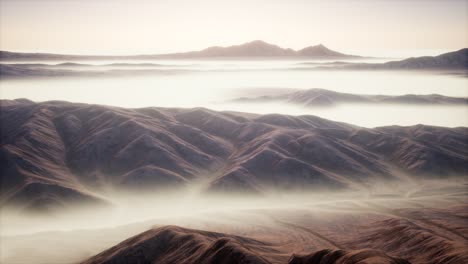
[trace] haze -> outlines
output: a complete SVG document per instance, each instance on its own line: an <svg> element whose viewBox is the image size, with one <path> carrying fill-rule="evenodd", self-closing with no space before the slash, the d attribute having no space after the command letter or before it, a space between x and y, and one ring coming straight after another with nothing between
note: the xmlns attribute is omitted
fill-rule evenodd
<svg viewBox="0 0 468 264"><path fill-rule="evenodd" d="M411 125L422 124L453 127L468 125L468 108L464 105L447 105L441 104L421 105L417 104L407 105L388 105L343 104L332 107L324 107L306 108L301 106L276 102L268 103L241 103L231 101L240 97L274 95L313 88L320 88L340 92L359 94L384 94L388 95L423 94L438 94L455 97L468 97L466 76L430 72L380 71L318 71L310 70L307 61L279 61L271 60L261 61L221 60L163 60L161 61L145 61L157 64L150 67L138 64L117 67L89 66L77 67L78 70L90 70L94 72L103 72L117 69L122 76L86 77L88 76L59 78L53 77L14 79L5 79L0 81L0 98L5 99L27 98L34 101L63 100L67 101L137 108L154 106L167 107L203 107L223 111L251 112L261 114L276 113L294 115L315 115L337 121L346 122L366 127L393 125ZM158 72L141 76L125 70L157 70ZM86 61L87 64L98 65L109 63L105 61ZM326 63L330 61L321 61L313 63ZM55 64L62 62L44 62Z"/></svg>
<svg viewBox="0 0 468 264"><path fill-rule="evenodd" d="M7 263L76 263L111 246L124 239L156 226L173 225L239 234L247 234L256 238L275 241L275 243L287 243L292 249L298 245L297 236L302 240L315 239L302 233L301 226L293 225L289 226L285 219L294 219L306 226L312 222L315 228L346 239L353 234L340 233L338 226L355 228L361 225L368 225L375 221L383 220L394 217L392 209L404 207L409 212L416 212L422 208L444 208L457 200L466 197L460 194L466 181L431 180L377 185L362 190L342 192L288 193L273 192L267 196L225 195L201 195L197 189L172 191L168 190L156 194L126 193L118 192L106 194L106 199L112 203L110 207L77 206L46 213L21 212L13 208L3 208L0 220L2 227L0 235L2 239L0 261ZM314 241L315 245L322 243L321 239ZM308 251L307 246L301 250Z"/></svg>
<svg viewBox="0 0 468 264"><path fill-rule="evenodd" d="M5 264L202 263L300 264L305 263L350 263L449 264L468 263L468 8L467 0L288 0L156 0L0 0L0 262Z"/></svg>
<svg viewBox="0 0 468 264"><path fill-rule="evenodd" d="M128 0L76 1L43 0L39 1L19 0L0 0L0 45L2 49L12 51L87 54L120 54L163 53L202 49L214 45L232 45L258 39L295 49L322 43L333 49L353 54L401 57L436 54L465 47L468 39L467 1L460 0L440 1L433 0L425 1L412 0L408 1L379 0L349 1L312 1L306 0L282 1L277 0L245 1L210 0L196 1L179 0L173 1L132 1Z"/></svg>

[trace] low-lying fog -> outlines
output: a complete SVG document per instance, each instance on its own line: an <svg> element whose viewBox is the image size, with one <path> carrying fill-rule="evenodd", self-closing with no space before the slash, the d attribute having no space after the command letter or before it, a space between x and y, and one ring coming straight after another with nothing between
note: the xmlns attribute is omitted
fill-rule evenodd
<svg viewBox="0 0 468 264"><path fill-rule="evenodd" d="M0 240L0 262L5 263L74 263L79 262L153 226L174 225L246 236L265 237L273 240L303 231L295 228L288 229L276 219L301 219L326 223L333 229L335 224L342 225L336 222L345 219L352 219L353 224L365 224L390 217L383 208L445 208L466 201L466 181L439 181L409 182L378 186L361 191L338 192L334 193L273 193L263 196L229 195L215 196L206 196L188 190L160 193L152 195L130 194L114 194L105 196L112 204L104 207L86 207L68 208L46 213L35 213L19 212L17 208L12 209L2 208L0 216Z"/></svg>
<svg viewBox="0 0 468 264"><path fill-rule="evenodd" d="M102 199L106 201L105 205L73 205L51 207L51 210L29 211L22 206L8 207L2 207L0 218L1 223L0 236L12 236L47 231L63 231L77 229L95 229L112 227L158 219L163 222L198 216L209 213L222 213L251 210L282 209L300 210L306 208L313 208L336 204L341 202L389 200L407 201L447 195L452 195L465 192L466 179L454 178L450 180L416 180L375 184L360 189L336 191L313 191L291 192L276 190L272 190L259 194L232 193L228 194L208 194L201 192L199 186L195 185L185 188L169 190L160 190L153 193L131 192L115 190L109 191L99 194Z"/></svg>
<svg viewBox="0 0 468 264"><path fill-rule="evenodd" d="M458 97L468 97L467 77L432 72L374 71L311 70L307 68L319 63L328 63L316 61L307 64L303 61L182 61L150 61L157 66L133 64L125 61L117 61L126 65L115 65L111 67L122 72L122 76L93 77L57 77L25 78L4 78L0 80L0 98L5 99L26 98L36 101L57 100L131 107L159 106L164 107L205 107L217 110L226 110L259 113L276 113L296 115L311 114L338 121L346 122L368 127L391 125L406 125L423 124L456 127L468 125L468 108L464 106L451 106L437 105L425 106L403 105L369 105L343 104L336 107L318 108L306 108L282 103L256 104L245 104L228 102L234 98L277 94L298 89L320 88L347 93L396 95L411 94L439 94ZM157 67L160 71L145 75L129 73L125 74L126 69L143 69ZM75 66L70 67L80 71L83 67L87 70L100 71L108 69L102 66ZM115 62L94 62L84 61L83 64L102 65ZM59 66L66 69L71 66Z"/></svg>

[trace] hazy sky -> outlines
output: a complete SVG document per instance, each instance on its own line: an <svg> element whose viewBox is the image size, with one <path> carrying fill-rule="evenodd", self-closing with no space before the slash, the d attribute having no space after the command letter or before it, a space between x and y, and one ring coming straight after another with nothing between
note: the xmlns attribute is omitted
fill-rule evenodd
<svg viewBox="0 0 468 264"><path fill-rule="evenodd" d="M372 54L380 51L453 50L468 46L468 0L330 0L326 1L310 0L229 0L132 0L0 0L0 48L4 50L90 54L122 54L174 52L200 49L213 45L232 45L258 39L296 49L321 43L334 49L346 52L366 52Z"/></svg>

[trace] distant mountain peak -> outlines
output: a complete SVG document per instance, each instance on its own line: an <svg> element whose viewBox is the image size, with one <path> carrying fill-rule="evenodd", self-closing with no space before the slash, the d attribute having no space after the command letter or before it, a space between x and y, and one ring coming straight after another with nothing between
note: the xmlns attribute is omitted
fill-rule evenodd
<svg viewBox="0 0 468 264"><path fill-rule="evenodd" d="M296 50L289 48L284 48L274 44L261 40L255 40L241 44L228 46L212 46L201 50L178 53L146 55L122 56L90 56L70 55L52 54L40 53L36 54L30 53L21 53L0 51L0 56L2 59L27 60L32 60L51 59L55 60L80 59L129 59L133 58L140 59L159 59L157 58L174 59L201 58L229 58L244 57L242 58L257 57L303 57L325 59L323 58L338 59L355 58L360 56L350 55L331 50L322 44L307 47L300 50Z"/></svg>
<svg viewBox="0 0 468 264"><path fill-rule="evenodd" d="M254 40L242 44L223 47L217 46L207 48L198 52L179 53L178 56L208 57L299 57L311 57L325 58L329 57L334 58L341 58L356 57L358 56L349 55L331 50L320 43L320 44L314 46L310 46L297 51L289 48L283 48L277 45L261 40Z"/></svg>
<svg viewBox="0 0 468 264"><path fill-rule="evenodd" d="M247 44L262 45L273 45L273 44L265 42L266 41L260 40L252 40L254 41L247 42L243 45Z"/></svg>
<svg viewBox="0 0 468 264"><path fill-rule="evenodd" d="M296 52L301 56L305 56L312 57L316 56L317 57L357 57L355 56L346 54L331 50L322 44L318 44L318 45L306 47Z"/></svg>
<svg viewBox="0 0 468 264"><path fill-rule="evenodd" d="M251 47L260 47L271 48L275 48L279 49L284 50L284 49L277 45L266 42L262 40L256 40L248 42L247 42L243 44L231 46L232 47L238 46ZM229 48L228 46L227 48Z"/></svg>
<svg viewBox="0 0 468 264"><path fill-rule="evenodd" d="M290 49L285 49L273 44L268 43L262 40L256 40L248 42L242 44L223 47L217 46L210 47L200 51L191 52L175 54L171 54L178 56L183 57L187 56L192 57L271 57L292 56L296 55L294 50ZM169 53L167 56L172 56Z"/></svg>

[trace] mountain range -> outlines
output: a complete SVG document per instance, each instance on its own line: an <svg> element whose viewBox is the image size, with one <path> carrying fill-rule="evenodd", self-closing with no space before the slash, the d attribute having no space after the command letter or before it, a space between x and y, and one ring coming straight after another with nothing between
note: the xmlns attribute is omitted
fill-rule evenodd
<svg viewBox="0 0 468 264"><path fill-rule="evenodd" d="M221 47L217 46L208 48L200 51L162 55L163 57L172 58L201 58L206 57L210 58L223 57L299 57L308 58L331 59L341 59L357 58L360 56L350 55L331 50L321 44L315 46L311 46L298 50L297 51L289 48L282 48L276 45L267 43L261 40L257 40L247 43L226 47Z"/></svg>
<svg viewBox="0 0 468 264"><path fill-rule="evenodd" d="M106 203L99 193L108 186L120 190L157 191L161 189L181 188L202 183L202 193L246 193L260 195L269 191L345 190L366 188L377 182L390 182L409 177L414 178L466 176L468 171L468 128L446 128L420 125L407 127L393 126L369 129L312 116L293 116L274 114L261 115L229 112L218 112L202 108L185 109L169 108L148 108L132 109L55 101L36 103L25 99L1 100L0 117L2 140L0 151L2 204L18 203L31 208L40 208L77 202Z"/></svg>
<svg viewBox="0 0 468 264"><path fill-rule="evenodd" d="M326 59L331 60L338 60L331 62L305 62L299 63L302 67L285 68L288 70L386 70L426 70L444 72L448 71L453 74L465 74L468 67L468 49L443 54L433 57L427 56L383 63L364 63L344 61L338 61L341 59L346 60L358 57L332 51L321 45L309 47L298 51L294 51L290 49L283 49L277 46L259 41L255 41L246 44L228 47L213 47L201 51L161 55L115 56L88 56L33 53L13 53L5 51L0 51L0 59L8 63L0 63L0 78L51 77L76 77L133 76L163 74L177 74L200 71L200 69L187 69L180 65L169 65L154 63L126 63L122 61L133 59L143 60L148 59L192 59L199 58L214 59L219 58L232 59L241 58L254 60L270 58ZM55 64L33 63L29 61L42 61L45 60L71 61L82 60L115 60L119 62L99 65L71 62ZM28 63L16 63L21 61L28 61Z"/></svg>
<svg viewBox="0 0 468 264"><path fill-rule="evenodd" d="M424 70L427 69L461 69L468 70L468 48L464 48L457 51L450 52L441 54L437 56L432 56L414 57L398 61L392 61L384 63L362 63L350 64L339 66L345 69L384 69L388 70L395 69L411 69L415 70L420 69Z"/></svg>
<svg viewBox="0 0 468 264"><path fill-rule="evenodd" d="M126 240L111 248L83 262L83 264L137 263L158 263L162 264L179 263L202 263L206 264L225 263L274 264L286 264L277 245L245 237L208 231L196 230L174 226L166 226L149 230ZM287 264L337 264L368 263L391 264L410 264L406 260L389 256L382 251L370 249L356 250L322 249L307 255L292 255Z"/></svg>
<svg viewBox="0 0 468 264"><path fill-rule="evenodd" d="M272 102L270 101L290 103L308 107L317 107L332 106L344 103L355 103L378 104L410 104L431 105L435 104L442 105L464 105L468 104L468 98L450 97L437 94L421 95L411 94L394 96L388 95L370 95L358 94L342 93L324 89L315 88L301 91L293 92L272 96L267 95L255 97L242 97L233 100L236 102Z"/></svg>
<svg viewBox="0 0 468 264"><path fill-rule="evenodd" d="M73 55L42 53L25 53L4 51L0 51L0 59L9 61L34 60L114 60L137 59L141 60L150 59L184 59L207 58L245 58L254 57L258 58L265 57L299 57L313 59L342 59L357 58L360 56L350 55L331 50L321 44L314 46L310 46L297 51L289 48L284 48L259 40L255 40L247 43L225 47L215 46L198 51L165 54L147 55L109 56L91 55Z"/></svg>

